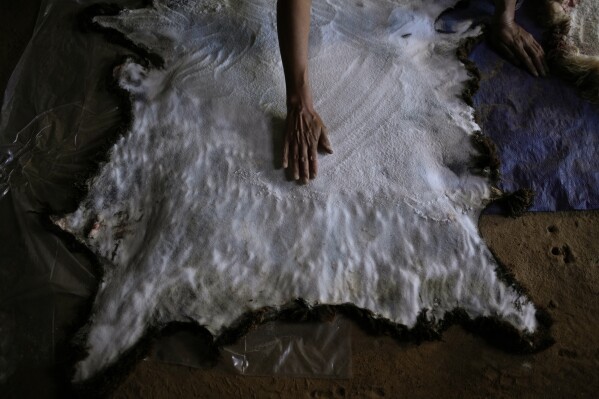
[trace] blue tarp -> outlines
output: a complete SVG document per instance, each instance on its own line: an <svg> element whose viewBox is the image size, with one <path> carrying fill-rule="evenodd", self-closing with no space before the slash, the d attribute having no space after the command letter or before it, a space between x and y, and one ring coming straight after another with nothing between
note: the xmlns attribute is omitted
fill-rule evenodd
<svg viewBox="0 0 599 399"><path fill-rule="evenodd" d="M484 134L490 137L498 147L501 163L501 188L510 191L525 188L532 188L536 194L532 211L586 210L599 208L599 105L590 103L580 98L573 87L556 77L537 78L503 60L485 43L480 43L470 56L481 71L480 88L474 98L474 105ZM452 24L470 13L476 15L476 20L493 10L476 3L468 10L462 10L444 17L442 30L451 30ZM542 32L520 11L517 16L518 22L542 42Z"/></svg>

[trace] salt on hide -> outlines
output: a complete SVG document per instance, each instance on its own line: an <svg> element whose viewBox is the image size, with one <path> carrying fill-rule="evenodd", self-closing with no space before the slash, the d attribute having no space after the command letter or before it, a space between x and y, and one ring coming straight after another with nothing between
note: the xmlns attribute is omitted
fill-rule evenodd
<svg viewBox="0 0 599 399"><path fill-rule="evenodd" d="M57 224L77 237L101 257L105 271L85 333L88 356L77 365L75 381L85 380L111 363L140 339L149 326L180 320L194 320L216 336L246 313L267 306L281 306L299 297L311 304L353 304L411 329L423 310L431 324L439 323L447 312L460 307L471 317L496 316L524 332L536 331L535 306L496 276L497 265L476 228L479 215L491 192L489 181L468 169L475 153L470 140L477 129L472 110L459 96L469 75L455 55L461 39L479 34L478 29L449 35L435 32L434 19L454 1L314 0L310 44L310 72L317 109L328 126L335 154L321 157L319 177L305 187L286 181L283 171L277 168L281 129L285 114L284 80L277 45L274 0L178 1L157 0L150 7L94 18L99 25L120 31L135 44L163 58L164 68L146 68L130 60L119 68L120 85L131 94L133 119L130 131L115 144L98 175L89 182L89 193L75 212L57 220Z"/></svg>

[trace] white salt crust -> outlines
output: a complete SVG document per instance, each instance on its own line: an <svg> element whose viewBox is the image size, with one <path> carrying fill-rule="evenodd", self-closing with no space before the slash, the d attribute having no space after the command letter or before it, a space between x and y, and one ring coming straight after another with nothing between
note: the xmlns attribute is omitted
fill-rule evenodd
<svg viewBox="0 0 599 399"><path fill-rule="evenodd" d="M111 363L138 341L149 326L176 320L195 320L216 335L246 312L266 306L280 306L300 297L312 304L352 303L399 324L414 327L418 314L428 308L427 316L433 323L458 306L472 316L497 316L523 331L536 330L535 306L496 277L497 265L477 230L478 215L490 195L490 183L469 171L468 162L474 153L470 139L476 129L472 110L459 97L468 73L455 55L460 39L480 33L438 34L434 29L435 18L454 1L314 0L310 44L310 71L316 107L329 129L335 154L320 157L319 177L305 187L286 181L278 165L281 129L285 114L284 80L276 36L275 0L185 1L158 1L145 9L126 11L115 17L95 17L98 24L121 31L135 43L165 58L164 69L146 69L131 61L120 67L120 85L132 95L133 126L111 149L110 158L90 184L89 193L77 211L58 221L102 258L105 272L86 331L89 355L77 365L76 381L84 380Z"/></svg>

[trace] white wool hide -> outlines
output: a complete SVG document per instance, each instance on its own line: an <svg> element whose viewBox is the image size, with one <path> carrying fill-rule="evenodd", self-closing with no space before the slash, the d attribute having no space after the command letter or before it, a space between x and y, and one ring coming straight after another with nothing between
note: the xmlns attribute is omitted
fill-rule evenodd
<svg viewBox="0 0 599 399"><path fill-rule="evenodd" d="M574 45L579 49L580 53L590 56L596 57L596 62L599 62L599 2L596 0L579 0L577 6L572 9L570 16L570 29L568 35Z"/></svg>
<svg viewBox="0 0 599 399"><path fill-rule="evenodd" d="M459 306L471 317L496 316L524 332L534 332L537 323L533 304L496 276L497 265L479 233L476 220L490 196L490 182L472 172L469 163L475 152L470 140L477 127L472 110L459 96L469 75L455 54L461 40L479 31L443 35L434 30L435 18L454 2L450 0L314 0L310 38L310 74L316 107L330 131L334 154L319 157L319 176L305 187L286 180L278 165L285 108L284 76L277 47L275 0L156 0L150 8L127 10L114 17L95 17L97 24L120 31L135 44L163 57L165 67L148 69L129 60L119 70L120 86L131 93L133 117L131 129L115 144L78 210L57 221L101 257L105 274L96 297L87 333L88 356L77 365L76 380L84 380L108 365L139 340L149 326L177 320L194 320L217 336L245 313L267 306L281 306L299 297L311 304L352 304L410 328L422 311L433 324Z"/></svg>

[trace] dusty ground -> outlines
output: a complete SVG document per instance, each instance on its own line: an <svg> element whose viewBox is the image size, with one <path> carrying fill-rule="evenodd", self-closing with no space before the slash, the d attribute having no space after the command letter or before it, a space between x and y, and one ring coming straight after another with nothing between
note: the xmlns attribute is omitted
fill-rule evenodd
<svg viewBox="0 0 599 399"><path fill-rule="evenodd" d="M348 379L287 378L238 376L213 369L197 369L160 363L154 360L140 361L113 394L115 398L357 398L439 397L458 398L595 398L599 389L599 288L599 211L528 214L518 219L484 215L479 223L482 233L499 260L509 268L526 288L536 303L547 308L554 320L552 334L556 342L551 348L534 355L512 355L496 349L458 327L449 328L441 341L419 344L399 343L388 337L368 336L356 326L352 327L352 377ZM0 9L0 87L4 89L10 73L30 35L35 21L36 1L18 2L1 1ZM0 391L0 396L24 398L63 397L56 389L57 383L54 369L33 364L19 370Z"/></svg>

